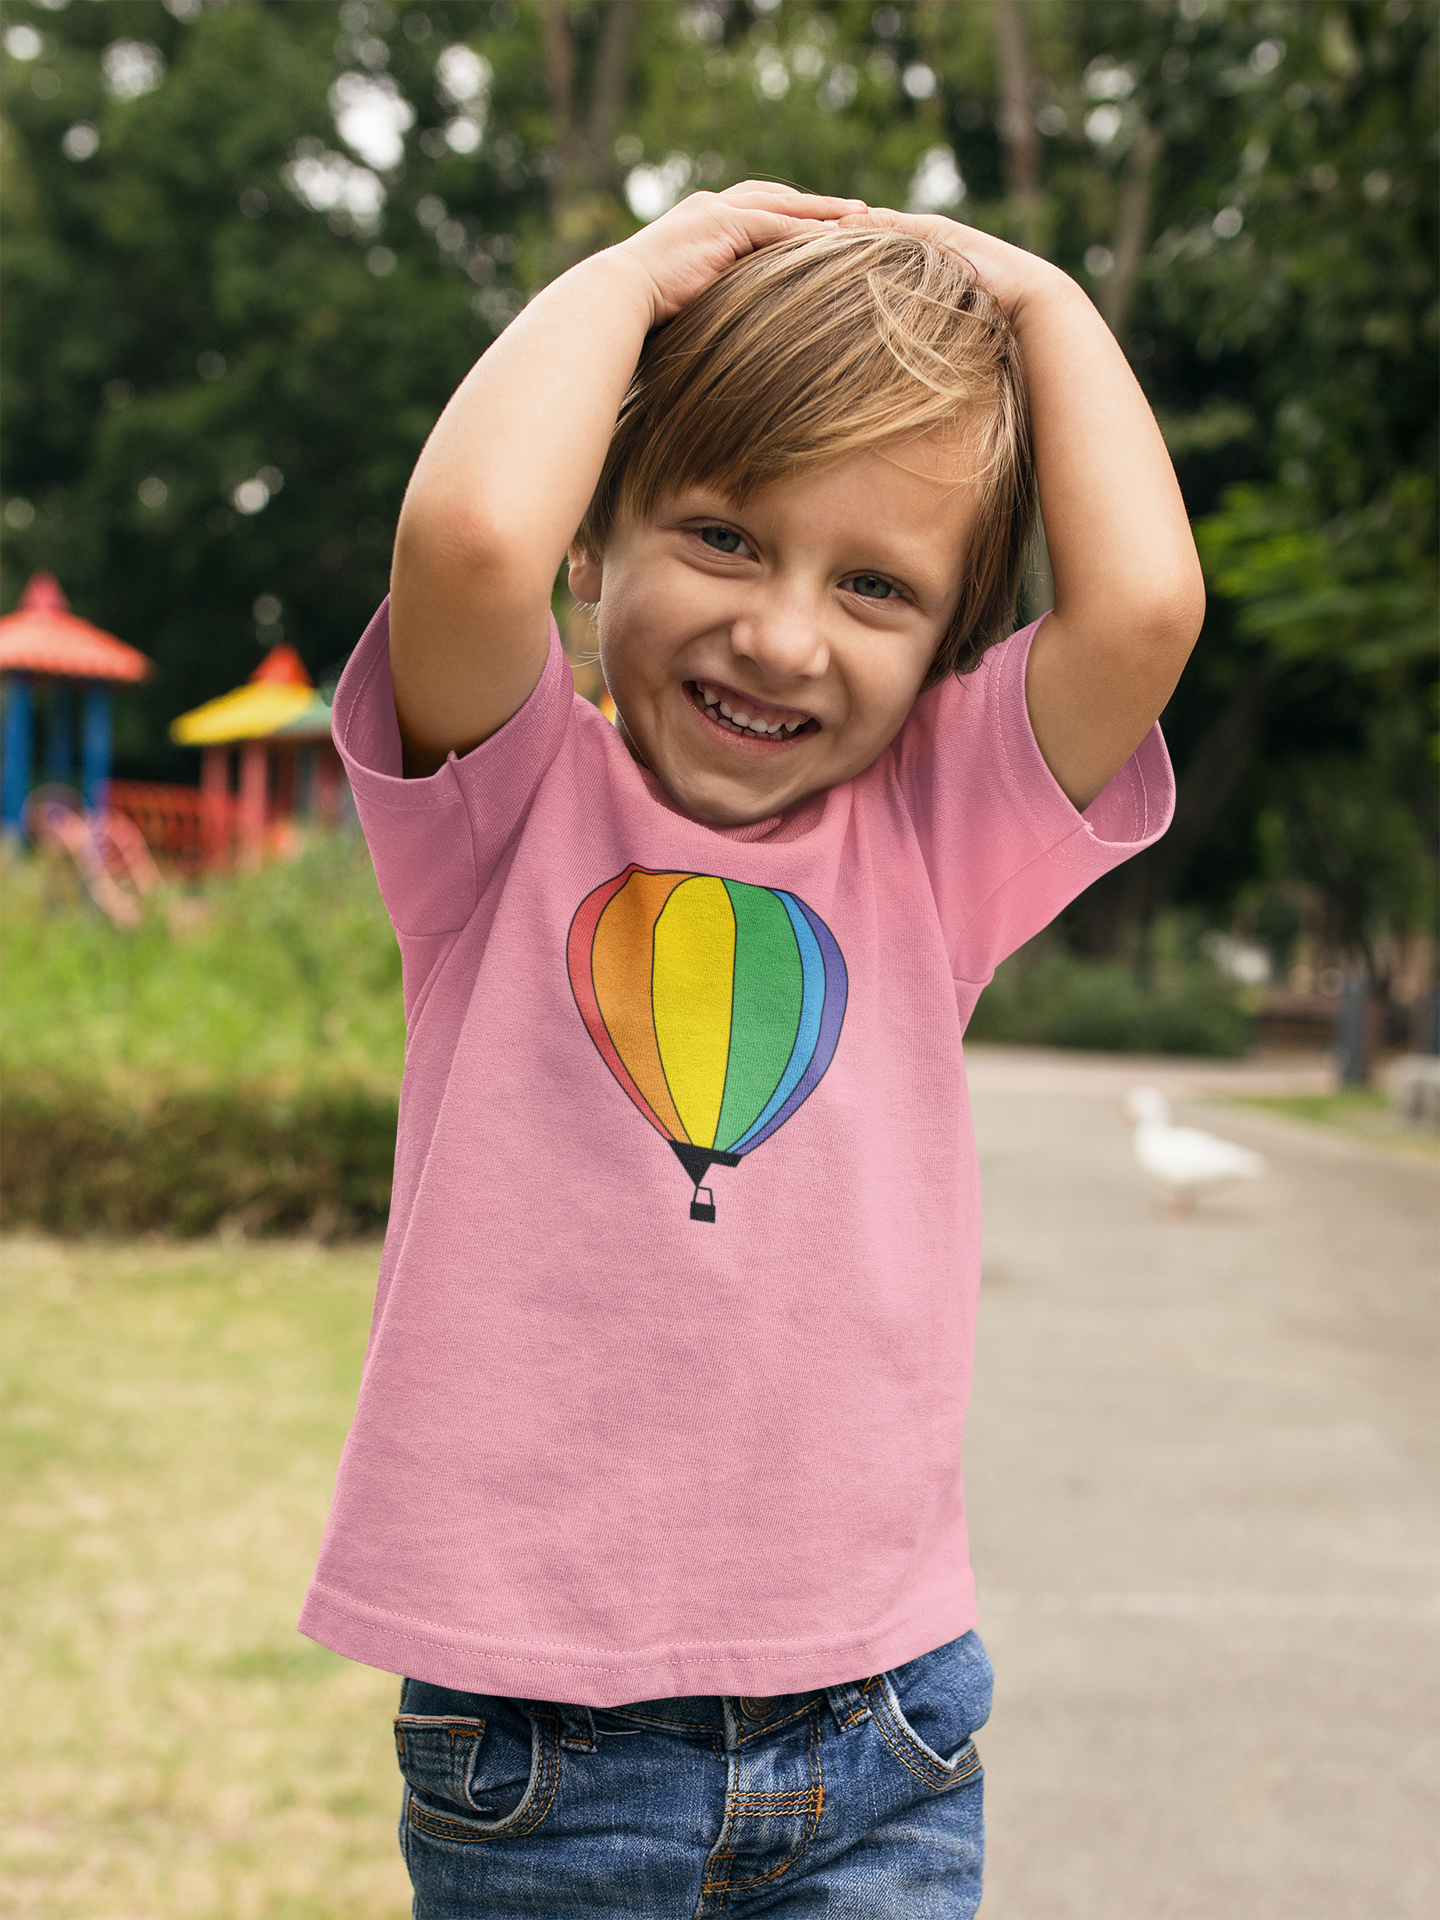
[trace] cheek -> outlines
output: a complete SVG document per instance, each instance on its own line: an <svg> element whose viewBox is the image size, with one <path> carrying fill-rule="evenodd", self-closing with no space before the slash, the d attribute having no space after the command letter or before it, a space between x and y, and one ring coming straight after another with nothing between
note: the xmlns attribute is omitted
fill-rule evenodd
<svg viewBox="0 0 1440 1920"><path fill-rule="evenodd" d="M644 608L633 604L624 595L618 595L608 608L603 605L597 624L597 638L603 676L613 693L629 692L633 696L664 671L665 650Z"/></svg>
<svg viewBox="0 0 1440 1920"><path fill-rule="evenodd" d="M888 655L878 652L857 665L847 677L850 683L852 707L867 734L888 741L899 730L919 694L932 655L926 650L908 649Z"/></svg>
<svg viewBox="0 0 1440 1920"><path fill-rule="evenodd" d="M649 570L638 578L624 578L600 600L597 628L602 663L610 679L612 661L615 673L630 676L666 671L672 654L696 628L700 610L677 584L664 578L657 570Z"/></svg>

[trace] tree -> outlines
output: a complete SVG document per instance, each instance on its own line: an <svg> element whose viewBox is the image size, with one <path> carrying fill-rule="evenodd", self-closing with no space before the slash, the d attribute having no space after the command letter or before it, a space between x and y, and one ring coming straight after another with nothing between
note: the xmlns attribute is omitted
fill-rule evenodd
<svg viewBox="0 0 1440 1920"><path fill-rule="evenodd" d="M4 596L11 605L32 567L51 566L81 611L151 653L160 670L123 710L117 741L119 770L185 778L193 758L167 743L168 719L244 678L283 631L319 676L334 675L385 590L393 519L412 463L444 397L520 299L513 282L521 218L543 223L544 182L494 137L483 162L475 161L492 72L462 41L479 8L384 11L388 34L375 34L375 8L118 0L113 6L9 7L8 30L27 29L5 71L5 158L9 191L3 397L8 455ZM544 115L537 88L511 111Z"/></svg>
<svg viewBox="0 0 1440 1920"><path fill-rule="evenodd" d="M627 98L638 0L611 0L598 17L587 9L586 20L596 31L583 37L576 32L580 22L562 0L539 0L546 88L552 126L550 156L550 215L555 270L560 271L589 253L624 236L628 223L618 192L617 165L614 148ZM584 41L594 42L584 66L588 97L583 100L576 95Z"/></svg>
<svg viewBox="0 0 1440 1920"><path fill-rule="evenodd" d="M1092 289L1159 411L1193 516L1213 598L1201 644L1165 719L1180 781L1176 823L1161 845L1087 895L1068 920L1086 944L1110 949L1167 903L1192 899L1218 915L1266 861L1256 824L1326 755L1374 767L1416 825L1415 847L1433 852L1433 645L1435 630L1436 243L1434 193L1436 9L1419 5L1230 5L1182 2L1115 8L1025 5L1029 107L1044 145L1026 217L1054 257ZM931 28L925 51L947 86L950 133L966 177L993 193L1018 179L1006 158L1017 86L992 82L1008 103L1004 116L976 115L971 94L984 62L961 10L914 11Z"/></svg>

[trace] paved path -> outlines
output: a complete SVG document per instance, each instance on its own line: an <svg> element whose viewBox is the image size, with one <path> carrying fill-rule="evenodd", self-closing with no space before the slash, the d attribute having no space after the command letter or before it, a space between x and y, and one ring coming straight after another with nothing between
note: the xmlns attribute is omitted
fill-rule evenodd
<svg viewBox="0 0 1440 1920"><path fill-rule="evenodd" d="M1260 1090L1266 1071L974 1048L970 1073L986 1198L986 1265L966 1466L983 1630L998 1672L996 1710L981 1743L987 1766L990 1863L982 1920L1429 1920L1440 1911L1440 1675L1437 1658L1435 1179L1431 1167L1311 1130L1184 1098L1187 1088ZM1175 1222L1133 1162L1117 1096L1143 1080L1179 1099L1179 1116L1264 1152L1268 1176Z"/></svg>

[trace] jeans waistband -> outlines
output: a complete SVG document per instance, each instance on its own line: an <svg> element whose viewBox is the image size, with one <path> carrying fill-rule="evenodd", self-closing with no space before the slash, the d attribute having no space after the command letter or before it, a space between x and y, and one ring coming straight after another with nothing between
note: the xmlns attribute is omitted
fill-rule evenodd
<svg viewBox="0 0 1440 1920"><path fill-rule="evenodd" d="M575 1752L595 1752L598 1737L648 1730L710 1743L718 1731L728 1752L743 1739L785 1723L820 1699L827 1701L838 1730L844 1734L871 1717L861 1683L850 1682L808 1692L763 1698L736 1696L684 1696L637 1702L601 1709L560 1702L526 1702L558 1713L561 1721L561 1746Z"/></svg>

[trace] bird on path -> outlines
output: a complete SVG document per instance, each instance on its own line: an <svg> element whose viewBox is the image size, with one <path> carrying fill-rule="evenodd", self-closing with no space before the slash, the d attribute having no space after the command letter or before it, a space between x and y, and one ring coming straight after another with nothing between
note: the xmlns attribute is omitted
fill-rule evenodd
<svg viewBox="0 0 1440 1920"><path fill-rule="evenodd" d="M1170 1192L1172 1214L1178 1218L1193 1212L1199 1193L1240 1180L1259 1178L1266 1169L1261 1155L1197 1128L1172 1126L1170 1101L1157 1088L1142 1086L1131 1089L1124 1098L1124 1113L1135 1125L1132 1143L1135 1158L1142 1169Z"/></svg>

